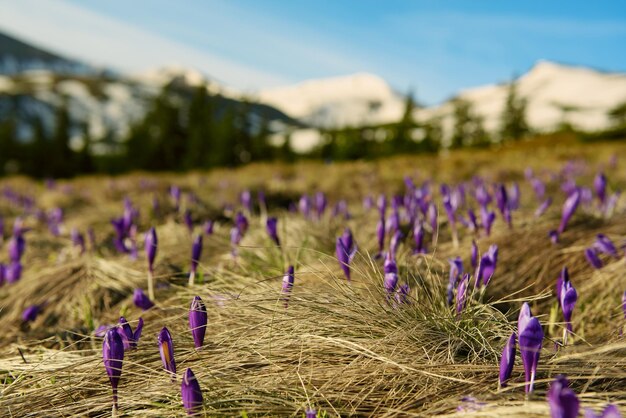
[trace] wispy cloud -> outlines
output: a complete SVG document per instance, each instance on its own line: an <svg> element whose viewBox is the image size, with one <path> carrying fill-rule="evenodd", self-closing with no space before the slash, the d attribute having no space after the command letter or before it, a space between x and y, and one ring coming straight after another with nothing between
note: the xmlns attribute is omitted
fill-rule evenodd
<svg viewBox="0 0 626 418"><path fill-rule="evenodd" d="M7 0L0 0L0 28L37 44L82 60L101 65L111 65L123 71L139 71L158 66L170 64L178 64L196 68L231 86L243 89L255 89L260 87L282 85L293 81L270 72L265 72L213 54L190 47L120 21L60 0L22 0L18 2Z"/></svg>

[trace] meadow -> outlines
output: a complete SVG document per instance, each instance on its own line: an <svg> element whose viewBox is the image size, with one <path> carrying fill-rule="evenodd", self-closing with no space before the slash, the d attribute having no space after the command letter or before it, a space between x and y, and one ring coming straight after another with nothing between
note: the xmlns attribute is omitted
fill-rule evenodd
<svg viewBox="0 0 626 418"><path fill-rule="evenodd" d="M626 412L626 339L621 335L626 322L622 299L625 289L626 199L617 192L626 188L626 142L582 144L563 138L540 138L495 149L454 151L432 156L406 156L347 163L254 164L236 169L184 173L136 173L114 177L97 176L44 182L19 177L0 179L0 215L5 223L0 259L6 269L0 291L0 417L140 416L169 417L185 415L180 386L186 369L191 368L201 389L202 403L194 412L208 416L303 416L309 407L320 416L429 416L526 417L551 416L546 394L556 375L565 374L583 412L588 407L598 413L611 403ZM511 375L504 386L499 384L501 355L509 337L518 331L518 314L526 301L544 331L532 394L525 391L525 374L518 346ZM135 347L125 351L119 380L117 410L113 410L112 389L103 360L103 336L122 315L134 330L142 317L143 329ZM138 287L148 294L148 263L144 249L145 233L154 227L158 240L154 262L154 306L144 311L133 302ZM556 294L557 280L564 266L577 293L569 334ZM189 326L190 304L196 295L204 301L208 319L203 344L197 349ZM471 265L473 240L481 261L493 244L498 245L497 263L485 286L474 286L478 268ZM157 337L164 326L170 332L177 373L165 370ZM581 200L555 244L548 234L562 223L563 202L577 192ZM20 274L9 272L13 234L24 237ZM381 194L386 198L384 249L380 254L377 234ZM193 243L199 234L204 238L195 278L189 283ZM344 258L337 240L348 227L353 235L355 252ZM478 214L480 206L496 215L488 235L484 218L468 221L468 208ZM391 250L397 268L396 283L389 283L384 261ZM596 242L601 233L616 245L617 255L606 254ZM277 218L278 246L265 229L268 216ZM282 284L289 265L295 266L293 285ZM113 219L127 219L126 229L116 236ZM596 186L599 172L606 176L605 198ZM418 223L423 234L422 251L415 252ZM464 271L450 272L454 257L460 257ZM601 265L593 265L584 252L590 248ZM492 201L482 204L476 190L484 190ZM535 213L549 198L553 201L542 214ZM445 203L453 205L454 228ZM508 193L500 203L502 186Z"/></svg>

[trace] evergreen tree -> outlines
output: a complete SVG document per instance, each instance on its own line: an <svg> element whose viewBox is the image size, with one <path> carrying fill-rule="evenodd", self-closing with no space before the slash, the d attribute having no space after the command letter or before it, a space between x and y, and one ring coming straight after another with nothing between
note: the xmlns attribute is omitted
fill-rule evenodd
<svg viewBox="0 0 626 418"><path fill-rule="evenodd" d="M520 140L529 133L529 129L525 116L527 101L523 98L517 96L516 82L511 82L509 85L509 89L501 119L501 124L500 137L502 141L509 140Z"/></svg>
<svg viewBox="0 0 626 418"><path fill-rule="evenodd" d="M73 160L74 154L69 145L70 118L67 103L63 103L57 110L54 130L52 138L50 159L47 160L51 162L52 170L52 175L56 177L68 177L74 173Z"/></svg>
<svg viewBox="0 0 626 418"><path fill-rule="evenodd" d="M0 123L0 175L7 174L7 170L10 162L16 159L18 152L18 145L16 139L16 132L15 119L11 114L7 119Z"/></svg>
<svg viewBox="0 0 626 418"><path fill-rule="evenodd" d="M415 105L414 99L412 93L409 93L405 100L405 109L402 118L396 126L395 133L391 140L391 147L390 152L391 154L402 153L410 151L413 140L410 134L416 125L413 116Z"/></svg>
<svg viewBox="0 0 626 418"><path fill-rule="evenodd" d="M459 148L467 144L472 131L472 126L473 122L471 114L471 105L468 101L458 98L453 101L454 110L453 113L454 119L454 123L450 146L452 148Z"/></svg>
<svg viewBox="0 0 626 418"><path fill-rule="evenodd" d="M213 117L213 110L212 101L208 93L205 85L201 85L195 91L190 104L188 114L188 123L189 141L184 158L184 165L186 169L199 168L206 168L210 166L210 156L211 148Z"/></svg>

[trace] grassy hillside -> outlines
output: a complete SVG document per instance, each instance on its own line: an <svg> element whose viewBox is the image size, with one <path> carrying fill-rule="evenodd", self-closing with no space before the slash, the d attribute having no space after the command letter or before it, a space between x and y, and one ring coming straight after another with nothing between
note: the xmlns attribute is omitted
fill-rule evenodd
<svg viewBox="0 0 626 418"><path fill-rule="evenodd" d="M102 362L102 339L93 333L100 325L114 325L122 314L134 329L140 317L146 322L136 350L126 350L119 387L119 416L183 416L180 383L185 368L192 368L202 389L204 415L216 416L302 416L309 406L328 416L428 416L473 413L477 416L550 416L545 392L556 375L566 373L583 406L598 410L611 402L626 410L626 341L619 331L624 325L622 294L626 288L626 271L623 248L616 259L601 255L604 267L594 270L582 254L602 232L620 247L626 236L625 201L622 195L611 214L599 209L596 199L579 207L556 245L550 242L547 232L558 227L565 195L560 188L567 177L588 188L599 171L606 173L609 193L626 188L626 162L613 156L626 156L626 143L584 145L558 138L549 144L538 140L492 150L455 152L434 157L409 157L341 164L251 165L232 171L193 172L185 175L137 173L117 178L87 177L46 185L23 178L0 179L0 212L6 223L0 262L5 263L14 217L22 216L27 227L22 279L0 286L0 317L4 326L0 343L0 416L110 416L112 390ZM440 208L437 228L426 233L427 252L416 256L408 218L400 222L405 236L397 252L399 284L410 285L407 304L392 303L383 286L383 265L377 254L376 227L379 211L363 207L363 198L406 193L405 175L418 185L431 180L431 193L426 197ZM459 247L453 244L438 184L467 184L466 208L478 206L470 193L475 175L483 178L490 191L495 184L520 184L521 206L513 212L510 229L492 202L489 207L498 213L490 236L458 225ZM508 337L517 330L517 318L522 303L528 301L545 332L534 393L526 397L519 349L509 386L498 389L498 374L501 351ZM467 302L460 315L445 302L450 258L460 256L468 272L472 239L482 255L492 243L500 247L496 270L484 294L470 286ZM156 306L144 312L133 304L133 289L146 288L148 271L142 234L154 225L159 241L155 264ZM126 197L140 213L135 219L138 259L115 251L111 219L122 216ZM556 279L565 265L579 296L573 315L573 333L563 347L563 318L554 295ZM252 190L254 205L248 228L233 257L230 235L242 190ZM209 316L204 346L196 351L188 323L189 305L196 294L203 299ZM335 241L349 226L359 248L351 264L351 282L347 281L336 257ZM162 367L156 336L165 325L172 335L178 376L173 380ZM319 191L326 192L328 207L321 219L288 210L304 193L312 197ZM529 166L546 184L546 194L555 200L543 216L533 216L539 204L523 171ZM193 236L205 234L196 285L187 285ZM295 282L286 308L280 282L288 265L295 265ZM277 216L280 248L265 233L265 216ZM83 255L69 237L72 227L84 234L87 244ZM32 323L21 320L25 307L38 304L42 311ZM168 189L174 184L182 189L181 207L177 213ZM346 200L350 217L330 214L337 201ZM45 221L45 215L58 206L63 209L63 221ZM185 226L183 215L188 208L194 223L193 235ZM267 213L255 203L258 190L266 195ZM215 220L214 233L204 234L203 222ZM49 224L60 227L60 236L51 234ZM94 244L87 237L87 228L93 228ZM153 198L160 204L154 212Z"/></svg>

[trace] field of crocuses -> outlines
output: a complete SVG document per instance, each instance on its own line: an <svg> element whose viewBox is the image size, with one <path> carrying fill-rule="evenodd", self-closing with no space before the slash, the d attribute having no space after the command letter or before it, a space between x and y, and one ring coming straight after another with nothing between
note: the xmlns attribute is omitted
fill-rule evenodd
<svg viewBox="0 0 626 418"><path fill-rule="evenodd" d="M531 142L494 150L453 152L435 157L409 156L379 161L338 164L252 165L235 170L174 174L146 174L39 182L21 178L0 179L0 254L0 416L224 416L424 416L457 415L488 416L617 417L626 410L626 261L626 200L620 193L626 186L626 143L583 145L557 140L553 143Z"/></svg>

